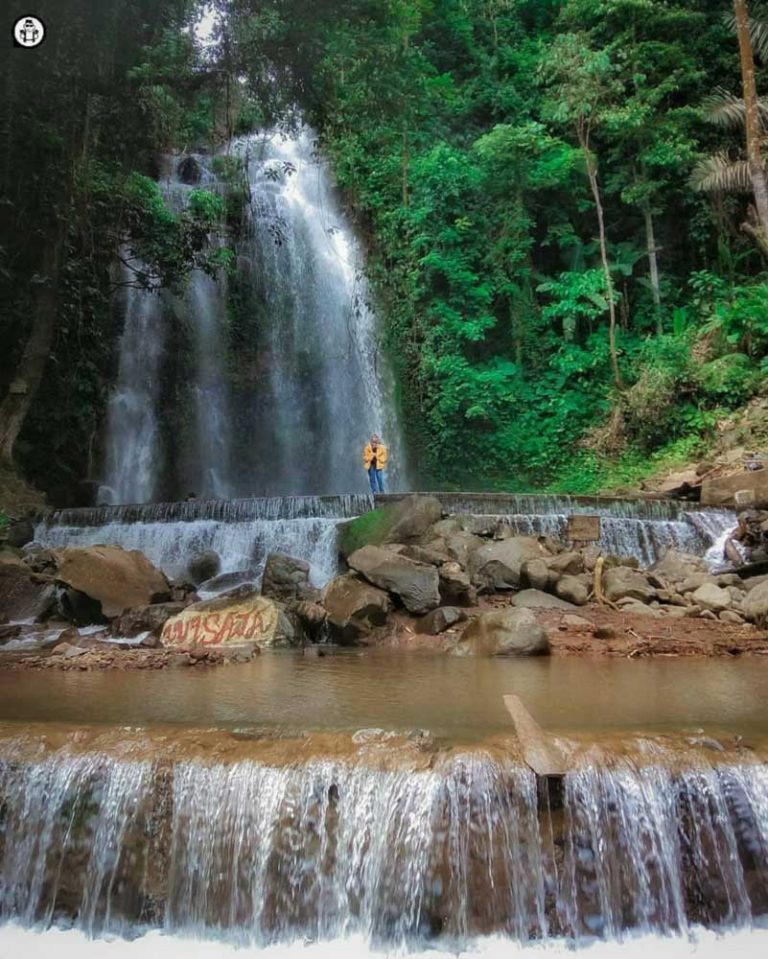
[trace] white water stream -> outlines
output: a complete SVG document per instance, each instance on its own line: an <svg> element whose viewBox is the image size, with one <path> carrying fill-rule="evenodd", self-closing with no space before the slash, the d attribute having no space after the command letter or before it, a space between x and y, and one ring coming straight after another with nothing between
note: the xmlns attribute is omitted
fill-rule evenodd
<svg viewBox="0 0 768 959"><path fill-rule="evenodd" d="M123 322L117 379L108 407L105 474L99 501L112 504L153 502L160 498L182 498L189 490L201 497L365 492L368 481L361 464L363 444L374 431L383 435L392 452L389 484L394 490L404 477L403 457L395 415L390 375L364 279L362 252L336 195L329 168L314 150L314 133L306 128L292 137L273 130L231 143L228 158L240 160L247 187L242 229L233 239L236 256L234 275L215 278L195 269L180 296L127 285L117 303ZM211 170L211 159L197 155L198 184L181 182L178 158L169 158L161 187L171 207L182 212L195 188L224 193L226 186ZM122 259L136 268L141 265L124 250ZM132 280L131 268L123 267L123 282Z"/></svg>

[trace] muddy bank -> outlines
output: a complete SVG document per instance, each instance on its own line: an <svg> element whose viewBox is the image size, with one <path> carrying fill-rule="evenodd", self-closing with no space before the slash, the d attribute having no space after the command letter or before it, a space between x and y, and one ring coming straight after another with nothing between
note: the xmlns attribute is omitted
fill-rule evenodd
<svg viewBox="0 0 768 959"><path fill-rule="evenodd" d="M0 655L0 669L21 670L53 669L66 671L109 670L154 670L175 667L224 666L250 662L259 650L252 647L217 649L194 648L182 651L163 649L126 649L110 644L86 648L62 643L69 648L62 650L57 647L49 653L10 652Z"/></svg>

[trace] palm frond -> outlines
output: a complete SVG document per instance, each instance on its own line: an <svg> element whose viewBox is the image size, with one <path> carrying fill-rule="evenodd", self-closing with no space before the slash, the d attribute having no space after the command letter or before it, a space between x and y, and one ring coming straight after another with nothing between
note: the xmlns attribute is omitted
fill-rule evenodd
<svg viewBox="0 0 768 959"><path fill-rule="evenodd" d="M768 61L768 5L764 3L752 5L749 18L749 29L755 55L762 61ZM731 12L724 17L730 29L736 30L735 16Z"/></svg>
<svg viewBox="0 0 768 959"><path fill-rule="evenodd" d="M728 129L744 129L746 109L743 99L718 86L714 92L706 97L702 104L706 121ZM758 107L761 122L764 127L768 127L768 98L759 98Z"/></svg>
<svg viewBox="0 0 768 959"><path fill-rule="evenodd" d="M752 187L747 160L733 160L724 153L719 153L703 159L696 164L689 178L689 183L692 188L700 192L717 193L721 194L750 192Z"/></svg>

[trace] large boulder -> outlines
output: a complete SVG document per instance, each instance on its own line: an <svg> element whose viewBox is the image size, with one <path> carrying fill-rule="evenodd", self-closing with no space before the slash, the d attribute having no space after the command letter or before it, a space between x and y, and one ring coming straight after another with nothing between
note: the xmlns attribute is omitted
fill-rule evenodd
<svg viewBox="0 0 768 959"><path fill-rule="evenodd" d="M759 625L764 625L768 624L768 579L749 590L747 594L742 601L742 612L748 620Z"/></svg>
<svg viewBox="0 0 768 959"><path fill-rule="evenodd" d="M606 599L611 602L616 602L621 599L630 598L643 603L649 602L656 597L656 590L650 586L645 575L637 570L624 566L615 566L605 571L603 575L603 588Z"/></svg>
<svg viewBox="0 0 768 959"><path fill-rule="evenodd" d="M210 600L192 604L177 615L168 619L162 629L161 642L164 647L177 648L252 646L265 648L294 645L294 631L280 607L270 599L262 596L253 587L243 586Z"/></svg>
<svg viewBox="0 0 768 959"><path fill-rule="evenodd" d="M582 578L574 575L566 575L558 580L555 589L557 596L566 601L575 605L580 606L586 605L589 597L589 588Z"/></svg>
<svg viewBox="0 0 768 959"><path fill-rule="evenodd" d="M538 623L533 613L527 609L509 608L503 610L483 613L465 628L457 644L452 650L454 655L467 656L513 656L540 655L549 653L549 642L546 632Z"/></svg>
<svg viewBox="0 0 768 959"><path fill-rule="evenodd" d="M341 642L348 643L365 638L376 628L385 624L392 605L390 598L386 592L349 574L335 578L329 583L324 592L323 603L326 611L328 624L334 634Z"/></svg>
<svg viewBox="0 0 768 959"><path fill-rule="evenodd" d="M543 551L536 538L516 536L486 544L472 553L469 559L468 567L473 583L481 589L489 591L518 588L521 581L521 568L526 561L542 557Z"/></svg>
<svg viewBox="0 0 768 959"><path fill-rule="evenodd" d="M371 511L340 526L339 549L342 555L346 557L367 545L381 545L385 543L395 543L408 544L416 542L422 538L433 524L440 520L442 513L441 503L435 497L414 495Z"/></svg>
<svg viewBox="0 0 768 959"><path fill-rule="evenodd" d="M56 591L53 580L49 577L32 574L21 561L0 563L0 620L21 621L38 621L46 617L53 609L56 603Z"/></svg>
<svg viewBox="0 0 768 959"><path fill-rule="evenodd" d="M308 563L282 553L274 552L267 556L262 583L262 595L283 601L303 599L309 588L309 579L310 567Z"/></svg>
<svg viewBox="0 0 768 959"><path fill-rule="evenodd" d="M538 591L542 591L554 586L557 580L557 574L550 571L549 565L544 557L538 557L525 561L521 566L521 582L527 585L534 590Z"/></svg>
<svg viewBox="0 0 768 959"><path fill-rule="evenodd" d="M691 598L695 604L703 608L718 613L729 608L732 603L732 597L728 590L711 583L704 583L694 591Z"/></svg>
<svg viewBox="0 0 768 959"><path fill-rule="evenodd" d="M219 554L214 550L205 550L192 558L189 562L187 568L187 573L192 583L196 586L217 576L221 569L221 560Z"/></svg>
<svg viewBox="0 0 768 959"><path fill-rule="evenodd" d="M398 597L409 612L419 615L424 614L440 605L439 578L437 569L433 566L415 562L406 557L375 546L368 546L353 553L348 559L348 565L375 586L382 588Z"/></svg>
<svg viewBox="0 0 768 959"><path fill-rule="evenodd" d="M57 581L82 594L99 605L103 616L110 619L133 607L149 605L170 600L169 584L162 572L150 562L144 554L136 550L125 550L118 546L93 546L84 548L72 548L57 550L58 566L56 577Z"/></svg>
<svg viewBox="0 0 768 959"><path fill-rule="evenodd" d="M696 574L706 574L708 570L706 563L701 557L673 549L668 549L660 560L650 568L658 577L669 582L678 582L686 579Z"/></svg>

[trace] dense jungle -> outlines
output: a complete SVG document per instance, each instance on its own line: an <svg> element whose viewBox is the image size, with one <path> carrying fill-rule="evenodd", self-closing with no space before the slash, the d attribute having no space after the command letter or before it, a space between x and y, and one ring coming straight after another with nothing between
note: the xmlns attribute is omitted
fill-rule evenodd
<svg viewBox="0 0 768 959"><path fill-rule="evenodd" d="M194 268L217 276L231 274L247 182L227 143L254 130L309 122L367 252L368 295L380 321L380 350L391 357L415 487L592 492L614 488L707 453L722 422L760 399L768 370L768 196L763 142L768 103L761 98L768 47L768 11L756 3L697 0L228 0L202 6L191 0L47 0L37 6L50 34L37 50L11 50L0 66L0 448L5 485L21 491L19 476L60 504L88 503L100 472L106 402L116 371L118 259L127 248L142 259L130 283L179 289ZM223 190L194 189L184 210L171 208L156 184L162 157L172 152L214 156ZM227 334L234 347L253 333L232 297ZM26 11L10 0L10 22Z"/></svg>

